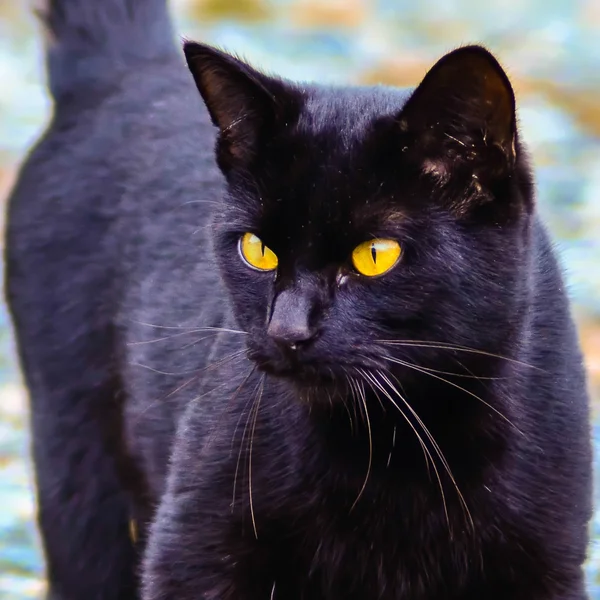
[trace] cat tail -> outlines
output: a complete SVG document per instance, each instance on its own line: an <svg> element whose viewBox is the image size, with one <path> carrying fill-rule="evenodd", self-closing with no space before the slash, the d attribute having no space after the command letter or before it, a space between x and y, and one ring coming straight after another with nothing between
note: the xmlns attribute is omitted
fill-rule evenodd
<svg viewBox="0 0 600 600"><path fill-rule="evenodd" d="M145 62L160 61L177 56L178 52L166 0L37 0L35 11L41 20L44 27L46 47L46 60L49 88L55 100L83 90L94 92L115 84L122 72L138 67Z"/></svg>

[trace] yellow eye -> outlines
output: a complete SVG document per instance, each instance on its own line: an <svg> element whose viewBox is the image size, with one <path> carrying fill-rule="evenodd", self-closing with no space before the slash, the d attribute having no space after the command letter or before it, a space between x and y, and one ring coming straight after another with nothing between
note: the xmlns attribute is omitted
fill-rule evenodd
<svg viewBox="0 0 600 600"><path fill-rule="evenodd" d="M353 265L360 274L371 277L381 275L385 273L395 266L401 254L401 249L398 242L390 239L373 239L357 246L352 253L352 257Z"/></svg>
<svg viewBox="0 0 600 600"><path fill-rule="evenodd" d="M265 245L260 238L251 233L245 233L240 239L239 247L242 256L249 266L261 271L270 271L275 269L278 264L278 259L274 252Z"/></svg>

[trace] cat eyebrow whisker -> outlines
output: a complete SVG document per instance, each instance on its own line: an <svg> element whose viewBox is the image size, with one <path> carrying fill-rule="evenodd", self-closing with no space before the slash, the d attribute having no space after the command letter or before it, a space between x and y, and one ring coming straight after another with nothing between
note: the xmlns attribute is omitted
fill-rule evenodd
<svg viewBox="0 0 600 600"><path fill-rule="evenodd" d="M444 135L456 142L463 146L464 147L466 147L466 144L462 141L455 137L451 135L446 132L444 132Z"/></svg>
<svg viewBox="0 0 600 600"><path fill-rule="evenodd" d="M188 205L197 204L209 204L219 206L223 206L223 202L221 201L207 200L191 200L182 203L175 208L180 208Z"/></svg>
<svg viewBox="0 0 600 600"><path fill-rule="evenodd" d="M248 116L247 114L242 114L242 115L235 119L226 127L222 130L222 134L232 129L239 124L245 120Z"/></svg>
<svg viewBox="0 0 600 600"><path fill-rule="evenodd" d="M213 222L209 222L204 225L200 227L199 227L192 232L190 237L193 237L197 235L202 232L206 232L208 230L213 230L211 229L215 227Z"/></svg>

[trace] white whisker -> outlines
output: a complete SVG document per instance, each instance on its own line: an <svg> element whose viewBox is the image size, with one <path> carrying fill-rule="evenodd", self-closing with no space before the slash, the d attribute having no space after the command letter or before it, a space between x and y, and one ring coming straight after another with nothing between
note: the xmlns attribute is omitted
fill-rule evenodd
<svg viewBox="0 0 600 600"><path fill-rule="evenodd" d="M367 470L365 478L361 488L355 500L350 509L351 512L357 504L363 493L366 488L372 467L373 451L373 445L371 424L369 416L368 409L364 387L360 387L356 384L365 413L365 417L367 428L369 448L369 456Z"/></svg>
<svg viewBox="0 0 600 600"><path fill-rule="evenodd" d="M450 385L464 392L482 403L512 426L518 433L524 437L526 437L524 433L507 417L502 412L473 392L455 383L428 371L422 368L402 360L389 357L385 357L388 361L405 366L432 377Z"/></svg>
<svg viewBox="0 0 600 600"><path fill-rule="evenodd" d="M447 507L446 499L441 478L436 464L427 446L414 425L398 404L380 382L373 376L369 372L361 370L362 375L379 389L390 401L396 408L414 432L424 452L427 464L427 457L428 457L435 472L441 494L444 511L450 532L451 532L451 524Z"/></svg>
<svg viewBox="0 0 600 600"><path fill-rule="evenodd" d="M410 404L396 388L387 376L383 372L378 371L379 374L402 401L415 418L430 441L447 472L456 490L460 500L464 508L471 523L472 527L474 527L472 516L462 493L459 488L455 478L445 457L439 445L425 424Z"/></svg>
<svg viewBox="0 0 600 600"><path fill-rule="evenodd" d="M410 347L427 348L442 349L470 353L496 358L522 366L544 372L544 370L534 365L508 357L481 350L466 347L443 342L418 341L412 340L378 340L382 344Z"/></svg>
<svg viewBox="0 0 600 600"><path fill-rule="evenodd" d="M247 332L240 330L228 328L208 326L203 327L199 326L171 326L159 325L131 319L131 322L140 325L150 327L157 329L172 330L177 330L181 331L184 330L194 332L215 331L227 333L234 333L247 335Z"/></svg>
<svg viewBox="0 0 600 600"><path fill-rule="evenodd" d="M264 385L265 375L263 375L261 382L261 386L257 403L254 412L254 416L250 439L249 454L249 497L251 518L255 537L258 540L258 534L253 502L252 483L252 452L253 448L256 424L264 389Z"/></svg>
<svg viewBox="0 0 600 600"><path fill-rule="evenodd" d="M222 328L192 328L185 331L181 331L172 335L156 338L149 340L144 340L131 342L127 342L126 346L135 346L152 344L177 338L178 337L189 335L195 333L210 333L214 335L221 333L228 333L245 334L246 332ZM209 336L200 339L207 339L211 336Z"/></svg>
<svg viewBox="0 0 600 600"><path fill-rule="evenodd" d="M244 407L244 412L250 403L252 404L247 415L246 422L240 443L234 476L232 499L232 512L234 508L238 476L242 453L247 433L257 396L258 391L262 380L256 383L256 385ZM240 418L243 413L242 411ZM237 432L237 425L236 430Z"/></svg>

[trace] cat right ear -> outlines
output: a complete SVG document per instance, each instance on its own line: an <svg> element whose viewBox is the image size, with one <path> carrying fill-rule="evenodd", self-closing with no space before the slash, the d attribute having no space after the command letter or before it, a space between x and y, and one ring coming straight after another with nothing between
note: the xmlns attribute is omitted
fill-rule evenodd
<svg viewBox="0 0 600 600"><path fill-rule="evenodd" d="M451 180L458 171L469 171L479 187L488 185L493 186L494 181L509 176L516 162L517 144L517 132L514 94L506 74L492 54L481 46L467 46L449 53L436 63L413 93L402 110L399 119L401 129L412 140L415 153L423 164L423 170L443 182Z"/></svg>
<svg viewBox="0 0 600 600"><path fill-rule="evenodd" d="M228 54L206 45L187 41L184 45L184 51L188 66L211 117L213 124L217 126L220 132L217 150L218 165L226 172L235 165L247 165L255 154L260 143L282 117L283 109L284 84L260 73L242 61Z"/></svg>

